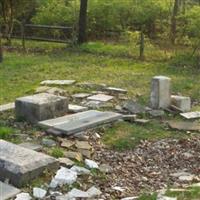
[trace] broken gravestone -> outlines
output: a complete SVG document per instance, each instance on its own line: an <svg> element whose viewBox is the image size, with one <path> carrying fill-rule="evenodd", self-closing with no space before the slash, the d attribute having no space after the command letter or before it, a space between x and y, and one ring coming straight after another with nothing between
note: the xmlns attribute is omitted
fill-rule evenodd
<svg viewBox="0 0 200 200"><path fill-rule="evenodd" d="M194 112L182 113L180 115L185 118L188 119L195 119L200 118L200 111L198 111Z"/></svg>
<svg viewBox="0 0 200 200"><path fill-rule="evenodd" d="M145 113L146 109L145 111L145 107L134 101L130 100L124 103L126 104L123 105L123 109L124 109L128 111L133 114L136 114Z"/></svg>
<svg viewBox="0 0 200 200"><path fill-rule="evenodd" d="M111 112L103 112L93 110L87 111L70 115L68 115L54 119L39 122L40 127L52 128L61 132L66 135L70 135L74 134L78 132L84 131L88 129L97 127L97 126L113 122L118 120L122 118L122 115L117 113Z"/></svg>
<svg viewBox="0 0 200 200"><path fill-rule="evenodd" d="M171 79L167 77L163 76L155 76L154 78L153 76L151 87L151 94L150 99L151 107L154 109L160 109L160 108L164 109L169 107L171 102Z"/></svg>
<svg viewBox="0 0 200 200"><path fill-rule="evenodd" d="M200 131L200 125L198 123L192 122L187 122L181 121L183 122L173 121L169 121L168 123L170 128L178 130L191 131Z"/></svg>
<svg viewBox="0 0 200 200"><path fill-rule="evenodd" d="M94 95L87 98L89 100L96 101L105 102L109 101L113 99L113 96L102 94L96 94L98 95Z"/></svg>
<svg viewBox="0 0 200 200"><path fill-rule="evenodd" d="M7 179L9 180L11 184L15 185L20 187L37 177L46 169L56 169L58 166L58 161L55 159L51 157L41 153L25 148L19 146L5 141L4 140L0 140L0 175L1 173L0 179L3 181Z"/></svg>
<svg viewBox="0 0 200 200"><path fill-rule="evenodd" d="M186 97L182 96L172 95L171 97L171 101L172 105L173 105L175 106L183 112L187 112L191 110L191 101L190 97Z"/></svg>
<svg viewBox="0 0 200 200"><path fill-rule="evenodd" d="M22 120L20 119L26 120L32 123L36 123L40 121L52 118L59 116L61 116L67 112L68 110L68 105L67 98L65 97L53 95L45 93L41 93L35 95L23 97L16 99L15 103L16 117L17 119Z"/></svg>

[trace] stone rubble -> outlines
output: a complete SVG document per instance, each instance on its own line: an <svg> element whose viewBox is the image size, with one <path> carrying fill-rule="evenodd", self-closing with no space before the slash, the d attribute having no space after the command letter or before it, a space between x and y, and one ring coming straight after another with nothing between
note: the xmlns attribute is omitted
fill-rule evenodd
<svg viewBox="0 0 200 200"><path fill-rule="evenodd" d="M44 199L45 195L46 197L47 191L43 189L41 189L43 188L34 187L33 190L33 196L38 199Z"/></svg>

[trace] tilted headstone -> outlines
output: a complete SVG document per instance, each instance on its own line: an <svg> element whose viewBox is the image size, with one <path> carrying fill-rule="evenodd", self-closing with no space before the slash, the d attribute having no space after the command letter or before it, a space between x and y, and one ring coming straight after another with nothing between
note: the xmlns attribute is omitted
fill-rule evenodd
<svg viewBox="0 0 200 200"><path fill-rule="evenodd" d="M41 93L35 95L23 97L16 99L15 104L16 118L20 120L24 120L28 121L32 123L36 123L39 121L46 120L52 118L61 116L68 112L68 102L66 97L58 96L50 94L45 93Z"/></svg>
<svg viewBox="0 0 200 200"><path fill-rule="evenodd" d="M160 108L164 109L169 107L171 102L171 79L167 77L163 76L155 76L154 78L153 76L151 87L151 95L150 99L151 107L154 109L160 109Z"/></svg>
<svg viewBox="0 0 200 200"><path fill-rule="evenodd" d="M187 112L191 110L191 101L190 97L186 97L182 96L172 95L171 97L172 105L174 105L178 108L183 112Z"/></svg>

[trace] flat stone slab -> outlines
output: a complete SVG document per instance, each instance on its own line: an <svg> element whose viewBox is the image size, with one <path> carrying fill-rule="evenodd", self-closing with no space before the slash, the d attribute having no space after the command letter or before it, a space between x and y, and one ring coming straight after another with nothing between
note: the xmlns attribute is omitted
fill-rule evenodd
<svg viewBox="0 0 200 200"><path fill-rule="evenodd" d="M52 170L57 169L58 165L58 161L55 159L49 156L17 145L7 142L3 140L0 140L0 180L4 181L5 179L9 179L9 181L12 185L20 187L26 184L32 180L36 178L43 173L43 171L47 169Z"/></svg>
<svg viewBox="0 0 200 200"><path fill-rule="evenodd" d="M99 101L105 102L109 101L113 99L113 96L102 94L96 94L98 95L94 95L87 98L88 100Z"/></svg>
<svg viewBox="0 0 200 200"><path fill-rule="evenodd" d="M78 93L71 96L74 98L81 99L86 98L92 95L88 93Z"/></svg>
<svg viewBox="0 0 200 200"><path fill-rule="evenodd" d="M51 94L43 93L39 93L41 94L37 94L30 96L23 97L16 99L15 104L16 118L18 119L22 119L28 121L32 123L36 123L39 121L61 116L68 112L68 102L66 97L58 96Z"/></svg>
<svg viewBox="0 0 200 200"><path fill-rule="evenodd" d="M170 128L179 130L190 131L200 131L200 124L193 122L181 122L175 121L172 121L168 122L168 123L170 127Z"/></svg>
<svg viewBox="0 0 200 200"><path fill-rule="evenodd" d="M112 122L122 118L122 115L117 113L111 112L103 112L92 110L88 111L87 111L66 116L54 119L44 121L40 122L39 123L40 126L49 128L52 127L57 130L62 132L67 135L69 135L86 130L90 128L94 128L95 127L103 124Z"/></svg>
<svg viewBox="0 0 200 200"><path fill-rule="evenodd" d="M19 189L7 184L0 181L0 200L5 200L15 197L19 192L20 194L20 190Z"/></svg>
<svg viewBox="0 0 200 200"><path fill-rule="evenodd" d="M104 89L112 94L113 93L119 93L126 94L127 92L127 90L119 88L112 87L108 87Z"/></svg>
<svg viewBox="0 0 200 200"><path fill-rule="evenodd" d="M14 102L12 103L1 105L0 106L0 112L4 112L10 110L14 110L15 108L15 103Z"/></svg>
<svg viewBox="0 0 200 200"><path fill-rule="evenodd" d="M185 118L188 119L195 119L200 118L200 111L198 111L194 112L182 113L180 115Z"/></svg>
<svg viewBox="0 0 200 200"><path fill-rule="evenodd" d="M44 85L71 85L75 83L77 81L73 80L47 80L43 81L39 84Z"/></svg>
<svg viewBox="0 0 200 200"><path fill-rule="evenodd" d="M30 149L36 151L41 151L43 147L41 147L43 146L38 144L26 142L24 143L19 144L19 146Z"/></svg>
<svg viewBox="0 0 200 200"><path fill-rule="evenodd" d="M68 108L69 110L69 112L75 113L82 112L88 110L88 108L86 107L81 106L77 105L69 104Z"/></svg>

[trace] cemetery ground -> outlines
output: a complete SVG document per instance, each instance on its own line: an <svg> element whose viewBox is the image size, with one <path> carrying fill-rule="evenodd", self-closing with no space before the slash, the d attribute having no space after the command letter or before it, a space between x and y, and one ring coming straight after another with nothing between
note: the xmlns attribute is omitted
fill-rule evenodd
<svg viewBox="0 0 200 200"><path fill-rule="evenodd" d="M65 50L65 47L61 45L48 45L40 43L42 48L37 48L39 44L31 43L26 45L28 52L24 53L17 48L7 49L4 55L4 62L0 66L0 105L12 102L18 97L32 95L38 87L41 81L55 79L62 80L75 80L79 83L85 82L89 82L111 86L126 89L128 93L123 100L119 98L101 109L104 110L112 110L117 106L121 105L126 99L136 100L140 104L148 106L149 102L150 89L150 85L152 77L158 75L165 75L172 79L172 93L191 97L193 105L192 110L200 110L200 77L198 69L186 66L177 67L172 64L170 58L174 52L147 51L146 60L140 61L126 53L129 49L123 46L116 46L112 45L108 46L98 43L86 44L78 49L72 48ZM178 200L196 200L200 198L200 188L192 185L194 181L176 182L176 177L170 177L170 173L174 173L173 169L178 169L189 168L191 174L195 174L194 182L200 182L199 178L200 137L198 131L179 131L170 129L165 122L168 120L184 120L177 114L165 112L164 116L158 117L153 117L146 114L139 114L139 118L151 120L148 123L142 124L121 121L105 127L101 127L88 133L90 137L90 141L96 153L96 161L101 162L105 162L111 166L115 171L110 174L105 174L96 170L92 171L93 179L93 183L100 187L110 188L115 181L122 184L118 186L126 185L128 189L125 194L117 189L109 195L106 199L118 199L119 197L134 196L141 195L138 200L157 200L157 195L156 190L168 186L172 188L176 187L185 189L180 191L167 191L166 195L173 197L178 197ZM40 141L44 138L56 139L55 138L44 134L42 130L23 122L15 122L13 110L0 115L0 139L4 139L18 144L32 139ZM75 84L74 85L58 87L66 91L66 95L71 101L71 95L84 92L90 93L94 91L94 88L82 88ZM45 181L50 181L52 174L48 172L43 177L34 181L24 189L29 192L31 187L44 185ZM60 147L45 147L42 151L55 157L61 157L65 149ZM99 139L92 137L94 131L102 137ZM79 182L73 186L80 188L85 187ZM64 188L63 191L69 191L70 188ZM82 162L75 162L82 167ZM189 152L193 152L196 155L191 156ZM152 171L156 165L159 169ZM103 190L103 193L109 193L110 191ZM156 194L141 194L152 192ZM137 174L132 180L133 173ZM91 185L91 180L87 180Z"/></svg>

